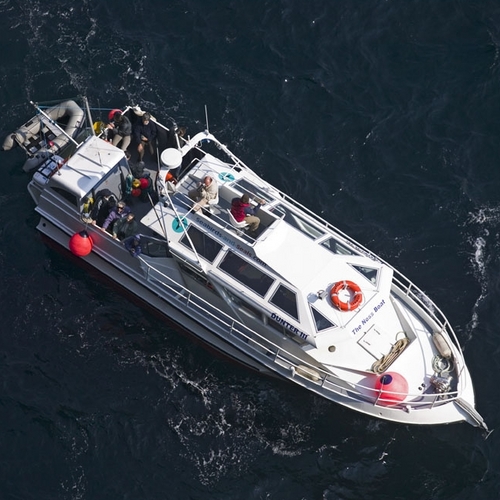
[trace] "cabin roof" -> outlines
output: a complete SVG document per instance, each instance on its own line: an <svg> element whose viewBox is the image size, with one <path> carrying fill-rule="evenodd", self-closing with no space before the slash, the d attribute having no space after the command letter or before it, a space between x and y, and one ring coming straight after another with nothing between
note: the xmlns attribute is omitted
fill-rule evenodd
<svg viewBox="0 0 500 500"><path fill-rule="evenodd" d="M61 187L81 198L86 194L118 163L124 158L124 152L111 144L95 136L91 136L85 142L66 163L61 170L64 175L55 175L51 178L50 185Z"/></svg>

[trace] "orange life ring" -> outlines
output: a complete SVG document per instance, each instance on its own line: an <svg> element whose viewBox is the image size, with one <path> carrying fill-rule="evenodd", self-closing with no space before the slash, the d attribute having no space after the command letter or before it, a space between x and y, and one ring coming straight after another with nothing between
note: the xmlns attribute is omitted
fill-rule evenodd
<svg viewBox="0 0 500 500"><path fill-rule="evenodd" d="M332 302L336 307L342 311L351 311L357 308L361 304L363 297L360 287L355 283L351 281L347 280L337 282L331 289L330 295ZM344 301L339 298L339 292L344 290L348 290L353 297L352 300Z"/></svg>

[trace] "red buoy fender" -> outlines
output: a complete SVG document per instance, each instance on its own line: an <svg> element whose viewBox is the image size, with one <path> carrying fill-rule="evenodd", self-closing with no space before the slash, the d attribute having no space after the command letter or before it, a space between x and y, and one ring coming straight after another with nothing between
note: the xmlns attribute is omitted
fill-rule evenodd
<svg viewBox="0 0 500 500"><path fill-rule="evenodd" d="M83 230L82 232L76 233L70 238L69 243L69 249L74 255L82 257L88 255L92 251L93 243L92 239L87 231Z"/></svg>
<svg viewBox="0 0 500 500"><path fill-rule="evenodd" d="M342 311L351 311L357 308L361 304L363 297L360 287L355 283L351 281L347 280L343 280L338 282L333 286L331 290L330 295L332 302L336 307ZM339 296L339 292L347 290L352 298L346 301L342 300Z"/></svg>
<svg viewBox="0 0 500 500"><path fill-rule="evenodd" d="M407 397L409 388L407 380L400 374L396 372L385 372L378 377L375 383L375 389L377 392L377 402L378 404L387 406L392 405L404 400Z"/></svg>

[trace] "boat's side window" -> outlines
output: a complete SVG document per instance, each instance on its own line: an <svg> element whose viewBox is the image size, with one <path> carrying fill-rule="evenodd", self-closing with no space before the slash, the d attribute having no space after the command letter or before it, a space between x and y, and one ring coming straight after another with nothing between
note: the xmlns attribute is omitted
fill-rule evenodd
<svg viewBox="0 0 500 500"><path fill-rule="evenodd" d="M351 250L345 246L340 243L332 237L333 238L329 238L321 243L322 247L323 246L332 252L337 254L344 255L355 255L355 252Z"/></svg>
<svg viewBox="0 0 500 500"><path fill-rule="evenodd" d="M297 212L293 211L289 209L283 205L278 205L275 209L278 213L283 214L283 218L288 224L297 229L309 237L313 239L317 239L325 234L322 229L316 227L307 220Z"/></svg>
<svg viewBox="0 0 500 500"><path fill-rule="evenodd" d="M229 274L238 281L252 289L254 292L263 297L270 288L274 280L274 279L259 269L237 255L230 251L229 250L221 263L220 262L219 268Z"/></svg>
<svg viewBox="0 0 500 500"><path fill-rule="evenodd" d="M359 272L371 283L375 285L376 285L377 281L378 273L378 269L369 267L356 265L352 265L353 268Z"/></svg>
<svg viewBox="0 0 500 500"><path fill-rule="evenodd" d="M53 192L54 191L69 202L70 202L72 206L77 207L77 199L75 195L61 188L57 187L52 187Z"/></svg>
<svg viewBox="0 0 500 500"><path fill-rule="evenodd" d="M280 285L270 300L270 302L289 315L298 320L297 301L296 294L288 288L283 285Z"/></svg>
<svg viewBox="0 0 500 500"><path fill-rule="evenodd" d="M97 193L103 189L109 189L118 200L123 199L127 182L126 178L130 171L125 159L123 159L104 176L98 184L93 187L93 192Z"/></svg>
<svg viewBox="0 0 500 500"><path fill-rule="evenodd" d="M151 257L171 257L167 241L160 241L156 239L141 235L141 243L142 253Z"/></svg>
<svg viewBox="0 0 500 500"><path fill-rule="evenodd" d="M192 242L196 252L210 262L213 262L221 249L222 245L207 235L201 232L199 229L192 225L190 225L187 232L189 239L185 234L180 241L183 245L192 250L192 247L189 240Z"/></svg>

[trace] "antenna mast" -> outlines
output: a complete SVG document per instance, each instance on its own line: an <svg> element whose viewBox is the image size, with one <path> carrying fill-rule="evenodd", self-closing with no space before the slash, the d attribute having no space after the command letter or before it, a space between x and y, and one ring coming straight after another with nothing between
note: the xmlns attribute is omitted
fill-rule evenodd
<svg viewBox="0 0 500 500"><path fill-rule="evenodd" d="M205 110L206 126L206 132L209 133L209 128L208 115L208 111L206 103L205 106Z"/></svg>

